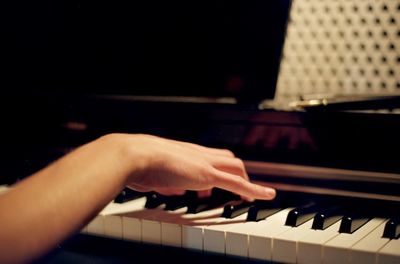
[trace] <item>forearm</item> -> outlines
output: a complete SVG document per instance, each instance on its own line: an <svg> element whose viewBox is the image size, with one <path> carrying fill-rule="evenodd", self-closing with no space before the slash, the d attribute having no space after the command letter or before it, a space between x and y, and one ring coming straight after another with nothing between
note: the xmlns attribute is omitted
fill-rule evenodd
<svg viewBox="0 0 400 264"><path fill-rule="evenodd" d="M132 171L132 167L127 169L122 161L124 154L120 148L114 146L109 148L99 147L96 141L77 150L51 165L19 183L8 192L0 197L0 262L22 262L29 261L46 252L73 233L81 228L107 204L125 185L127 174Z"/></svg>

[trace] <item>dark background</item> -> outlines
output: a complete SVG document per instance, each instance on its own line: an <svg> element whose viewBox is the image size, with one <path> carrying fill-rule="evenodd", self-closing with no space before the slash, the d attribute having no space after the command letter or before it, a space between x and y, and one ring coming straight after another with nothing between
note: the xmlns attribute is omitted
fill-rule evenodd
<svg viewBox="0 0 400 264"><path fill-rule="evenodd" d="M0 6L0 32L2 36L0 55L0 62L3 68L1 82L3 92L102 94L195 96L218 97L235 97L241 100L253 101L257 102L265 98L273 98L275 89L289 9L290 0L271 1L257 0L200 0L191 1L177 0L167 1L157 0L135 1L75 0L51 0L23 1L7 1Z"/></svg>

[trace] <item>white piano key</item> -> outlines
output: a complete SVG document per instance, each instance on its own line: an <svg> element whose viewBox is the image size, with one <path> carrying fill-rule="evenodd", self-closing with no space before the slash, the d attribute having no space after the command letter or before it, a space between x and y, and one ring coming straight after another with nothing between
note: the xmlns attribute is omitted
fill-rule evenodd
<svg viewBox="0 0 400 264"><path fill-rule="evenodd" d="M100 236L104 236L104 216L102 215L98 215L88 224L86 229L88 234L98 235Z"/></svg>
<svg viewBox="0 0 400 264"><path fill-rule="evenodd" d="M383 234L386 221L385 221L369 234L353 246L350 251L351 253L351 263L360 264L371 264L376 263L377 255L380 248L387 244L390 240L387 238L382 238L382 234Z"/></svg>
<svg viewBox="0 0 400 264"><path fill-rule="evenodd" d="M228 231L226 232L226 241L225 239L226 254L229 255L243 257L248 257L248 235L243 235L238 233L232 232L231 231L228 236Z"/></svg>
<svg viewBox="0 0 400 264"><path fill-rule="evenodd" d="M124 213L130 213L143 210L146 201L144 197L142 197L128 202L122 203L112 203L103 210L101 214L103 215L104 219L104 236L109 237L120 239L124 238L123 231L123 222L122 218Z"/></svg>
<svg viewBox="0 0 400 264"><path fill-rule="evenodd" d="M297 263L312 264L321 263L323 262L322 249L322 245L339 234L340 220L338 222L329 227L324 230L314 230L310 233L303 237L299 239L298 243L297 254Z"/></svg>
<svg viewBox="0 0 400 264"><path fill-rule="evenodd" d="M312 225L313 219L311 219L297 227L293 227L290 229L273 237L273 245L272 260L276 262L291 263L296 263L297 259L297 242L301 237L306 236L314 231L311 229Z"/></svg>
<svg viewBox="0 0 400 264"><path fill-rule="evenodd" d="M214 223L219 220L221 215L223 212L223 207L217 208L205 211L195 214L187 214L182 217L182 247L195 250L204 250L204 236L203 238L204 228L208 225Z"/></svg>
<svg viewBox="0 0 400 264"><path fill-rule="evenodd" d="M350 248L370 233L381 224L382 224L385 219L379 218L372 219L360 228L353 233L352 234L342 233L335 237L324 245L323 248L324 263L330 264L339 263L348 263L350 260Z"/></svg>
<svg viewBox="0 0 400 264"><path fill-rule="evenodd" d="M203 229L200 227L193 226L189 226L185 225L186 226L182 226L182 247L185 248L193 250L197 250L202 251L203 249Z"/></svg>
<svg viewBox="0 0 400 264"><path fill-rule="evenodd" d="M103 216L104 218L104 234L106 237L110 237L120 239L124 238L123 237L122 218L123 217L116 215L106 215L108 216Z"/></svg>
<svg viewBox="0 0 400 264"><path fill-rule="evenodd" d="M291 227L285 225L285 221L290 210L294 208L288 208L283 210L272 216L274 218L271 222L268 219L258 222L257 228L251 229L249 231L249 258L263 260L272 261L272 256L273 245L272 243L273 237L290 229Z"/></svg>
<svg viewBox="0 0 400 264"><path fill-rule="evenodd" d="M152 209L148 209L144 207L144 203L142 203L142 207L136 210L132 210L129 212L124 213L119 215L125 219L124 223L132 224L140 221L140 236L137 232L137 228L131 230L131 233L128 233L127 236L136 239L140 237L142 242L156 244L161 244L161 224L160 219L167 214L167 211L164 211L162 206Z"/></svg>
<svg viewBox="0 0 400 264"><path fill-rule="evenodd" d="M244 257L249 257L249 232L254 229L254 230L258 230L261 228L266 228L265 225L266 222L269 223L273 221L273 219L277 218L278 213L270 216L265 220L257 222L253 222L237 223L231 224L230 228L226 232L226 238L225 242L226 246L226 254L235 256Z"/></svg>
<svg viewBox="0 0 400 264"><path fill-rule="evenodd" d="M127 217L128 216L122 216L122 221L123 239L126 240L135 241L139 242L142 241L142 236L141 231L142 227L140 219Z"/></svg>
<svg viewBox="0 0 400 264"><path fill-rule="evenodd" d="M247 217L247 213L231 219L225 218L220 218L213 224L211 224L204 228L204 250L208 252L223 254L225 254L225 232L230 228L232 223L244 223Z"/></svg>
<svg viewBox="0 0 400 264"><path fill-rule="evenodd" d="M181 225L172 223L162 223L161 226L161 244L163 245L179 247L182 247L182 229Z"/></svg>
<svg viewBox="0 0 400 264"><path fill-rule="evenodd" d="M147 209L146 208L142 210L122 215L128 218L139 220L141 224L141 241L145 243L161 244L161 224L159 220L159 215L164 213L163 208Z"/></svg>
<svg viewBox="0 0 400 264"><path fill-rule="evenodd" d="M97 235L99 236L103 236L105 235L104 224L104 215L108 213L106 212L115 206L116 205L112 202L111 202L105 206L98 214L94 219L93 218L86 227L86 232L89 234Z"/></svg>
<svg viewBox="0 0 400 264"><path fill-rule="evenodd" d="M289 209L283 211L278 215L277 219L268 222L268 220L260 221L257 229L250 230L249 235L249 257L252 258L266 260L270 261L272 258L272 238L276 235L286 231L292 227L284 225Z"/></svg>
<svg viewBox="0 0 400 264"><path fill-rule="evenodd" d="M122 238L125 240L137 241L141 241L142 238L141 233L141 223L140 219L127 217L126 214L147 210L145 207L146 200L145 196L137 199L121 204L123 206L118 209L113 209L119 212L119 216L121 217L122 225Z"/></svg>
<svg viewBox="0 0 400 264"><path fill-rule="evenodd" d="M396 264L400 263L400 239L392 239L384 246L380 249L377 258L377 263L382 264Z"/></svg>
<svg viewBox="0 0 400 264"><path fill-rule="evenodd" d="M167 212L167 216L163 219L162 218L161 227L161 244L169 246L182 247L182 227L180 223L179 224L179 220L183 214L187 211L187 207L186 207L171 211L165 211Z"/></svg>
<svg viewBox="0 0 400 264"><path fill-rule="evenodd" d="M124 238L131 240L140 241L147 243L162 244L167 245L176 246L180 244L181 236L181 232L177 231L174 236L169 236L172 235L167 224L165 227L163 240L163 230L162 225L171 221L167 220L176 214L184 212L184 208L173 211L165 211L162 207L153 209L146 209L143 204L142 210L128 213L122 215L123 226L124 234L123 233ZM166 223L162 222L166 221Z"/></svg>
<svg viewBox="0 0 400 264"><path fill-rule="evenodd" d="M142 219L142 241L148 243L157 244L161 244L161 226L160 222L152 220L148 220L144 219L143 221Z"/></svg>
<svg viewBox="0 0 400 264"><path fill-rule="evenodd" d="M101 214L104 215L116 215L133 212L133 211L144 210L145 208L144 206L146 202L146 198L144 197L140 197L140 198L123 203L116 203L112 202L102 210Z"/></svg>

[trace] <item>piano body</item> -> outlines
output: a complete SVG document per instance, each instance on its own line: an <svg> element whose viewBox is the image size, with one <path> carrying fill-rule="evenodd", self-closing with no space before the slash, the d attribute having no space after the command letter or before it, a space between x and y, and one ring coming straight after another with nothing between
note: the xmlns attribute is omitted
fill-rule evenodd
<svg viewBox="0 0 400 264"><path fill-rule="evenodd" d="M22 22L3 32L7 35L3 50L9 51L1 61L7 66L2 83L11 93L5 95L1 106L2 128L2 169L7 178L1 178L2 183L11 183L34 172L78 146L107 133L147 133L169 138L229 149L244 160L251 180L274 187L278 193L277 198L270 202L243 203L234 195L216 189L210 199L200 199L190 192L181 197L163 197L153 193L140 194L126 189L76 235L38 262L45 263L82 262L118 263L168 261L203 263L231 262L334 263L400 263L400 168L397 154L400 147L400 114L392 108L400 108L396 96L385 111L347 108L353 103L332 107L291 108L287 103L273 100L290 4L290 0L270 1L211 1L193 2L177 1L151 1L111 4L105 1L56 1L52 5L42 0L39 5L9 3L10 12L2 17L11 21L20 18ZM43 19L34 19L36 12Z"/></svg>

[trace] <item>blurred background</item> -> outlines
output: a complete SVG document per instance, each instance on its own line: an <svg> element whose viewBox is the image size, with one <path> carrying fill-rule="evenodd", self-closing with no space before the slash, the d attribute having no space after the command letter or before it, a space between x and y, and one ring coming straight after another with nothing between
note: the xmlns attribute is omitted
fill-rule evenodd
<svg viewBox="0 0 400 264"><path fill-rule="evenodd" d="M277 97L281 99L290 98L296 98L301 95L310 94L363 94L400 93L400 1L392 0L293 0L292 6L277 89Z"/></svg>

